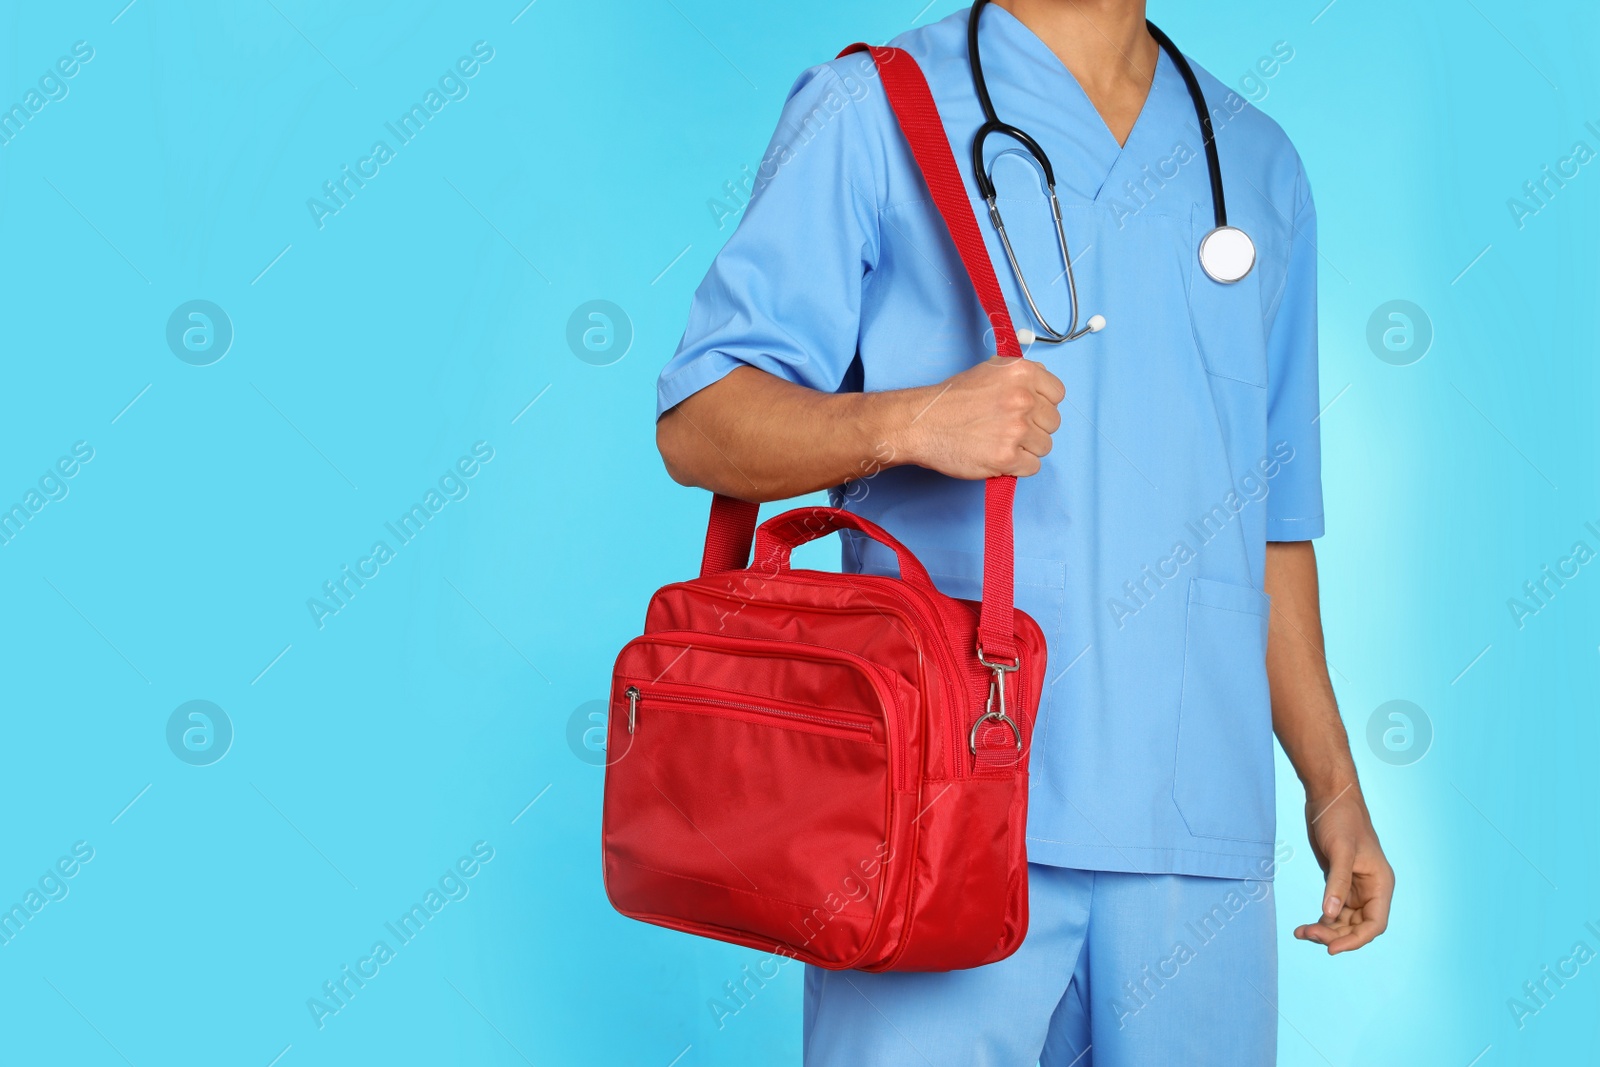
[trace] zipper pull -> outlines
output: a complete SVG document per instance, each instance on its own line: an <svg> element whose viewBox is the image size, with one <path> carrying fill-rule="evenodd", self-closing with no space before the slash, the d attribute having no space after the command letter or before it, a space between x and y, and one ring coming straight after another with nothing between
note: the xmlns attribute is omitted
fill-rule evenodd
<svg viewBox="0 0 1600 1067"><path fill-rule="evenodd" d="M628 733L632 735L635 731L638 706L641 694L639 688L630 685L625 690L624 694L628 701Z"/></svg>

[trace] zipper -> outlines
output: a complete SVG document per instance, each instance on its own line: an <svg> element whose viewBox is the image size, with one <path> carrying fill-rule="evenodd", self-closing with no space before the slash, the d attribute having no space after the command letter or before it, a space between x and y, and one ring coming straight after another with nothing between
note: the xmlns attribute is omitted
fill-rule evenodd
<svg viewBox="0 0 1600 1067"><path fill-rule="evenodd" d="M825 646L813 646L800 642L781 642L782 651L773 648L773 641L722 634L714 637L695 631L662 630L637 637L619 656L619 668L630 647L640 643L663 643L675 647L698 647L723 654L759 658L784 658L797 648L806 650L805 657L815 662L837 664L865 676L883 712L887 743L891 749L893 789L902 792L912 789L913 778L922 772L911 765L907 725L900 721L905 715L892 673L854 653ZM662 700L675 702L681 699L713 705L724 704L732 710L759 714L766 713L795 722L872 733L870 721L836 720L817 712L774 708L770 704L748 705L716 698L684 696L675 690L661 693ZM630 701L630 719L637 721L638 706L646 695L632 682L624 690L623 696Z"/></svg>
<svg viewBox="0 0 1600 1067"><path fill-rule="evenodd" d="M955 779L970 777L966 738L969 727L964 714L964 673L945 641L933 641L935 659L940 660L946 701L950 710L947 714L947 757ZM902 582L900 588L883 590L905 606L914 620L920 623L927 633L942 633L943 621L936 608L926 603L920 591ZM790 570L783 575L785 580L801 584L833 588L855 586L855 580L862 578L881 578L888 583L899 580L879 575L848 575L817 572L810 574ZM731 597L738 602L763 603L750 598ZM849 609L821 609L857 614ZM806 610L819 610L816 606L808 605ZM873 610L882 610L880 605L872 604Z"/></svg>
<svg viewBox="0 0 1600 1067"><path fill-rule="evenodd" d="M872 735L872 727L870 722L773 707L768 705L686 695L675 692L658 692L658 697L664 704L675 705L688 704L731 709L766 716L821 725L826 727ZM624 692L629 701L630 729L631 733L643 695L638 687L630 685Z"/></svg>

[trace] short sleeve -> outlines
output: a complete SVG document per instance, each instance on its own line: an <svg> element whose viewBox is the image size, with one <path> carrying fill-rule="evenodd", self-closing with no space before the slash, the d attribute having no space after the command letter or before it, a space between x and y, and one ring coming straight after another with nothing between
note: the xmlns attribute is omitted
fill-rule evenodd
<svg viewBox="0 0 1600 1067"><path fill-rule="evenodd" d="M1316 213L1303 171L1298 182L1289 259L1283 290L1268 338L1268 445L1270 454L1280 465L1268 496L1267 535L1268 541L1300 541L1320 537L1324 531L1320 453L1318 373Z"/></svg>
<svg viewBox="0 0 1600 1067"><path fill-rule="evenodd" d="M736 230L723 247L693 297L687 327L676 352L659 377L657 416L739 367L749 365L818 391L837 392L856 355L864 283L876 260L878 246L875 165L861 127L865 96L830 66L818 66L804 73L791 91L770 146L757 172L751 199Z"/></svg>

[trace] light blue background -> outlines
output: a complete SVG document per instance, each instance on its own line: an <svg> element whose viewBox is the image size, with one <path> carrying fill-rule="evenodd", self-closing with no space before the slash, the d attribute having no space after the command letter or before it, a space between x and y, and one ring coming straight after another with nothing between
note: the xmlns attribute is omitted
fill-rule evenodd
<svg viewBox="0 0 1600 1067"><path fill-rule="evenodd" d="M227 5L110 2L4 6L0 106L10 106L81 39L95 55L0 151L0 281L5 319L0 505L15 503L79 440L95 455L0 552L3 653L0 906L19 900L79 840L95 855L0 952L0 1060L81 1064L616 1063L700 1065L799 1062L799 974L790 968L719 1028L708 1003L756 955L620 919L601 894L597 842L602 774L569 739L656 586L694 571L707 498L669 482L652 447L653 379L678 339L691 291L725 236L707 202L759 161L788 84L853 39L881 40L958 8L957 3L755 5L708 0L452 4L243 0ZM1595 782L1598 565L1587 566L1519 630L1506 603L1581 540L1600 550L1594 435L1598 164L1590 163L1519 229L1506 201L1581 140L1600 151L1592 6L1472 0L1411 4L1252 1L1220 7L1157 2L1151 15L1207 68L1234 85L1281 40L1295 57L1252 93L1298 143L1321 214L1323 427L1329 534L1320 544L1329 657L1371 806L1400 879L1391 932L1364 952L1331 960L1287 935L1315 913L1319 886L1291 773L1280 764L1280 833L1295 853L1280 872L1283 1064L1535 1064L1600 1060L1600 962L1587 965L1519 1030L1506 1003L1581 940L1600 952ZM481 39L495 58L321 230L305 205ZM481 440L495 458L321 630L305 604ZM306 1005L480 840L495 857L320 1030ZM220 304L236 331L226 358L203 368L178 360L164 340L168 315L193 298ZM227 756L206 768L180 762L165 740L173 709L195 698L222 706L236 731ZM1366 740L1368 717L1391 699L1415 701L1433 723L1432 750L1410 766L1382 761ZM577 357L566 341L568 316L591 299L613 300L632 321L632 349L607 367ZM1435 333L1425 359L1395 367L1368 348L1368 317L1394 298L1422 306Z"/></svg>

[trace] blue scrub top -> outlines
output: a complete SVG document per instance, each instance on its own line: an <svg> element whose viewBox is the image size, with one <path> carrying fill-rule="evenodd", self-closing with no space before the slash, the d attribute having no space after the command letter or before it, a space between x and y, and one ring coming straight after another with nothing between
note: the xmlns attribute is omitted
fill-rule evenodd
<svg viewBox="0 0 1600 1067"><path fill-rule="evenodd" d="M1050 662L1033 750L1028 846L1031 861L1086 869L1244 878L1270 876L1274 834L1273 743L1265 663L1269 600L1262 592L1265 542L1311 539L1323 533L1318 430L1315 215L1302 163L1280 127L1197 67L1216 130L1230 221L1254 238L1258 263L1241 283L1216 284L1199 269L1196 246L1213 224L1207 167L1192 102L1172 61L1162 52L1147 102L1124 147L1120 147L1070 73L1042 41L1003 8L988 7L980 25L984 67L999 116L1031 133L1053 160L1084 315L1104 314L1107 328L1076 342L1028 351L1066 384L1062 425L1039 474L1019 481L1015 517L1017 603L1043 626ZM746 364L820 391L893 389L934 384L992 355L995 340L891 112L870 57L858 53L806 71L793 88L746 213L696 293L681 346L659 379L659 412ZM983 486L906 465L839 488L833 497L903 539L949 595L980 598ZM896 38L926 73L1017 326L1033 325L970 175L970 140L982 120L968 70L965 11ZM998 135L986 145L1012 241L1043 313L1058 327L1069 319L1067 289L1039 172L1027 155ZM842 556L845 570L895 574L893 556L875 543L847 534Z"/></svg>

